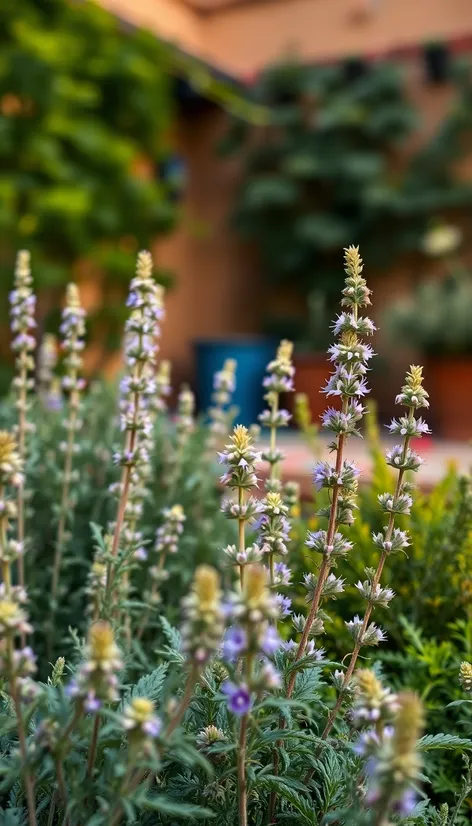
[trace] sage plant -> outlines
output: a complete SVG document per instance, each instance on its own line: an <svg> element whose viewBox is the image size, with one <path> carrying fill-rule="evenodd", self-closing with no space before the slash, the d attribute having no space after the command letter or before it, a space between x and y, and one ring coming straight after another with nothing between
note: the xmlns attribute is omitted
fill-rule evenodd
<svg viewBox="0 0 472 826"><path fill-rule="evenodd" d="M233 598L230 614L237 624L227 630L223 647L223 658L227 664L230 679L224 682L220 690L227 696L228 710L240 718L237 760L238 806L240 826L247 826L248 821L247 808L246 750L249 716L255 697L260 697L264 691L280 688L281 682L280 676L268 659L273 656L280 646L281 641L273 624L278 614L277 605L273 595L267 587L267 572L261 565L247 565L244 585Z"/></svg>
<svg viewBox="0 0 472 826"><path fill-rule="evenodd" d="M13 381L13 387L16 398L15 405L18 417L15 432L18 442L18 450L21 461L25 462L27 451L26 436L34 427L27 417L29 408L28 393L34 386L34 380L31 375L35 368L33 355L36 345L36 341L32 333L36 326L35 317L36 298L32 289L32 277L30 267L30 253L24 250L17 253L14 282L14 288L10 295L11 330L13 334L12 349L15 354L15 362L16 374ZM18 558L18 580L21 586L25 585L23 555L25 536L25 492L22 484L17 489L17 538L22 550Z"/></svg>
<svg viewBox="0 0 472 826"><path fill-rule="evenodd" d="M188 669L188 673L184 691L180 703L169 721L165 731L169 737L181 722L191 700L195 686L199 679L202 671L221 643L225 620L223 609L219 574L215 569L207 565L202 565L197 568L190 593L183 601L185 619L181 629L182 644L181 648Z"/></svg>
<svg viewBox="0 0 472 826"><path fill-rule="evenodd" d="M261 459L261 453L254 448L253 441L246 427L238 424L234 429L233 434L230 438L230 443L225 446L223 451L218 453L220 462L226 465L225 473L220 478L221 483L237 493L237 502L230 499L223 500L222 509L227 518L238 520L238 545L226 549L226 553L230 560L236 563L239 568L240 584L244 585L244 572L246 564L257 560L259 553L258 547L246 549L245 530L246 524L251 521L262 512L262 503L253 496L250 492L253 487L257 486L258 480L255 469L256 465Z"/></svg>
<svg viewBox="0 0 472 826"><path fill-rule="evenodd" d="M352 546L338 529L342 525L349 525L353 523L359 471L353 462L345 460L344 451L347 438L352 435L359 436L358 425L365 411L361 400L368 392L366 377L369 362L374 354L371 347L362 341L362 337L372 335L376 328L370 319L359 314L360 309L371 304L370 292L362 275L363 264L357 247L349 247L345 252L345 270L347 275L342 293L341 305L344 309L334 323L333 328L338 341L329 348L330 359L335 368L324 390L327 396L333 396L340 399L340 408L329 407L322 417L322 427L335 435L329 449L336 455L335 463L320 461L316 464L313 476L316 490L327 489L331 497L330 506L321 514L328 518L328 528L308 534L307 546L321 556L321 564L316 579L309 579L313 585L310 609L305 623L295 659L299 660L304 656L314 623L318 620L321 600L341 591L342 581L330 577L331 567L351 550ZM287 688L287 696L291 698L296 678L296 670L293 670Z"/></svg>
<svg viewBox="0 0 472 826"><path fill-rule="evenodd" d="M277 351L276 358L267 365L267 375L263 381L263 385L267 392L264 397L268 406L259 416L259 421L261 425L269 428L270 434L269 448L263 452L262 457L270 466L270 473L266 485L268 491L280 492L281 483L279 475L283 454L277 447L276 439L278 429L287 426L292 416L287 410L280 407L280 397L282 393L290 393L294 391L293 379L295 371L292 362L293 343L287 340L282 340Z"/></svg>
<svg viewBox="0 0 472 826"><path fill-rule="evenodd" d="M60 331L62 335L62 348L65 354L64 361L64 374L62 385L67 397L66 417L63 423L66 433L66 438L59 446L64 455L64 462L62 474L62 488L59 509L55 551L53 566L51 593L53 614L58 596L64 546L66 539L66 525L73 509L73 499L71 495L71 487L73 480L73 460L80 450L80 446L76 440L76 435L81 428L83 423L80 417L81 396L85 383L80 374L82 367L82 351L84 347L85 323L85 309L81 306L79 292L76 284L70 283L67 288L66 305L63 311Z"/></svg>
<svg viewBox="0 0 472 826"><path fill-rule="evenodd" d="M23 701L28 699L30 685L29 679L36 669L34 654L30 647L24 644L25 636L32 632L24 607L27 598L25 590L21 584L16 586L12 585L12 565L23 551L18 541L8 538L10 522L18 516L17 491L23 486L23 463L16 440L11 434L5 431L0 431L0 554L2 581L0 587L0 677L7 682L15 713L28 810L29 826L36 826L36 812L34 788L34 781L30 767L30 757L27 744L27 731L23 711ZM16 638L21 638L21 648L16 648Z"/></svg>
<svg viewBox="0 0 472 826"><path fill-rule="evenodd" d="M416 472L423 461L416 452L410 448L410 440L430 432L428 426L421 417L416 417L416 410L429 407L428 394L423 387L422 367L412 366L406 376L405 384L396 398L396 402L406 407L406 414L392 421L389 427L390 433L401 436L403 442L386 451L387 463L398 472L394 493L379 494L379 503L386 518L386 523L381 533L373 534L374 545L381 551L377 569L366 569L367 579L363 582L357 582L356 588L367 603L366 610L363 618L357 617L345 624L354 642L354 647L347 669L342 677L338 675L340 683L340 692L334 709L330 712L327 724L322 736L327 737L333 725L356 665L362 646L375 646L386 639L384 632L374 623L370 621L373 610L377 607L387 607L395 595L390 587L382 587L380 580L386 560L392 554L404 551L410 544L408 532L395 526L396 515L409 515L413 501L411 496L412 486L405 478L406 472Z"/></svg>
<svg viewBox="0 0 472 826"><path fill-rule="evenodd" d="M45 333L42 338L38 348L37 367L37 387L39 398L45 407L49 407L49 400L55 377L55 369L57 365L58 357L58 344L55 334Z"/></svg>
<svg viewBox="0 0 472 826"><path fill-rule="evenodd" d="M109 561L107 572L107 598L111 597L117 557L120 549L120 543L133 469L139 461L147 459L147 449L143 444L143 439L152 429L148 400L155 394L154 368L156 360L156 339L159 333L159 324L163 316L162 291L155 282L152 275L152 259L149 252L143 251L138 254L136 275L131 282L127 305L130 309L130 314L125 326L125 344L126 374L120 383L121 397L121 429L124 434L124 448L115 454L115 461L122 469L118 502L111 549L113 561Z"/></svg>
<svg viewBox="0 0 472 826"><path fill-rule="evenodd" d="M213 459L213 454L219 448L222 438L226 435L232 414L230 407L231 397L235 390L236 386L236 368L237 362L233 359L227 359L224 363L223 368L215 373L213 383L214 391L212 395L212 404L208 410L209 426L209 433L207 441L207 447Z"/></svg>

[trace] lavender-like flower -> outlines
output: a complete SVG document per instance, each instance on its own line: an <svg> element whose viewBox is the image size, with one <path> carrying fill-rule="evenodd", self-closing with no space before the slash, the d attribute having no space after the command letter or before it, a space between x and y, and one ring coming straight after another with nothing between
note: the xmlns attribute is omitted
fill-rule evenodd
<svg viewBox="0 0 472 826"><path fill-rule="evenodd" d="M207 449L211 454L218 449L222 439L227 432L230 425L233 412L230 408L231 397L235 390L236 386L236 368L237 364L234 359L227 359L224 363L223 368L215 373L213 385L214 389L212 397L212 406L208 409L209 425L209 435L207 439Z"/></svg>
<svg viewBox="0 0 472 826"><path fill-rule="evenodd" d="M246 751L248 716L256 696L279 687L281 683L280 675L266 658L273 656L282 643L273 623L277 615L277 605L273 594L267 586L267 572L261 565L248 565L244 585L239 587L238 593L232 595L230 614L236 624L227 632L222 652L231 678L221 685L222 692L226 695L228 710L240 719L237 769L238 785L239 823L247 823L246 814L247 808Z"/></svg>
<svg viewBox="0 0 472 826"><path fill-rule="evenodd" d="M328 735L344 698L345 689L349 684L362 646L377 645L386 639L385 633L374 623L370 622L372 612L376 606L387 607L394 595L392 589L379 585L386 559L390 554L404 550L410 543L407 532L395 527L396 514L409 515L413 500L410 494L412 486L404 480L406 471L417 471L421 463L419 457L410 448L409 443L413 434L418 436L427 431L423 421L415 418L415 411L422 407L429 407L428 395L423 386L422 367L412 366L406 377L405 384L396 399L397 403L405 405L407 409L407 417L400 417L400 423L393 421L390 427L391 432L404 431L402 444L388 451L387 458L390 465L399 469L394 493L382 493L378 498L380 506L387 517L387 522L381 533L373 534L373 542L382 552L376 569L366 569L367 581L357 583L357 589L367 602L367 606L363 619L358 616L346 624L347 629L352 637L355 644L336 705L330 715L323 737Z"/></svg>
<svg viewBox="0 0 472 826"><path fill-rule="evenodd" d="M36 298L33 292L29 251L18 251L16 262L14 282L14 288L10 295L10 314L13 337L11 346L15 356L16 375L13 381L13 387L16 397L15 405L18 415L15 431L18 441L19 458L24 461L26 457L26 436L35 426L26 419L29 408L28 393L34 386L34 381L31 375L34 370L34 360L33 355L36 345L36 341L32 333L36 326L35 317ZM25 492L21 484L17 492L17 538L20 545L24 546L24 506ZM18 577L20 585L24 586L24 565L23 558L18 559Z"/></svg>
<svg viewBox="0 0 472 826"><path fill-rule="evenodd" d="M228 519L234 518L238 520L239 532L238 552L239 556L238 562L240 574L240 584L244 584L244 571L246 562L245 525L264 509L262 503L248 493L252 487L257 486L256 465L261 460L261 453L254 448L253 441L246 427L237 424L228 443L223 451L218 454L220 462L225 464L226 469L220 480L222 484L238 492L237 502L230 500L223 501L222 509Z"/></svg>
<svg viewBox="0 0 472 826"><path fill-rule="evenodd" d="M309 533L307 544L323 556L312 598L310 610L297 653L297 660L304 655L312 626L317 618L322 598L331 595L325 584L337 556L341 556L348 552L351 546L337 530L340 525L350 525L354 520L355 501L357 492L359 471L353 462L345 461L343 455L346 438L351 435L359 436L358 425L364 413L364 408L361 401L368 391L365 377L373 354L372 347L363 343L362 337L372 335L376 328L370 318L359 316L359 310L370 304L370 292L362 275L363 264L357 247L349 247L345 252L345 269L347 275L341 303L343 310L334 323L333 328L338 341L328 350L335 369L324 389L325 394L340 398L340 409L329 408L322 418L324 428L332 431L335 437L330 449L337 454L335 464L319 461L314 469L314 482L317 489L326 488L331 492L331 505L323 514L328 518L328 529L315 534ZM294 670L289 682L287 696L291 696L295 684L296 674Z"/></svg>
<svg viewBox="0 0 472 826"><path fill-rule="evenodd" d="M130 748L132 758L135 759L139 758L140 754L148 754L152 756L154 752L154 745L153 741L159 736L162 728L162 721L156 716L153 702L146 698L140 697L136 697L131 700L130 704L126 706L123 712L122 723L123 727L127 733L128 741Z"/></svg>
<svg viewBox="0 0 472 826"><path fill-rule="evenodd" d="M196 571L190 594L183 601L185 620L181 629L182 641L182 651L194 670L199 671L208 661L219 645L223 636L224 624L219 575L216 570L206 565L201 565Z"/></svg>
<svg viewBox="0 0 472 826"><path fill-rule="evenodd" d="M76 677L67 688L68 695L76 700L80 707L89 713L94 714L106 703L113 703L119 700L117 673L123 668L119 650L116 644L111 626L107 622L101 621L91 625L89 632L85 655L85 661L80 667Z"/></svg>
<svg viewBox="0 0 472 826"><path fill-rule="evenodd" d="M152 608L159 602L159 587L166 578L168 574L165 570L165 564L168 554L172 555L177 553L180 539L182 535L186 518L182 506L178 504L176 504L170 508L165 508L162 513L163 521L161 525L157 528L154 548L154 552L158 557L158 563L149 567L149 573L152 579L152 583L151 592L144 594Z"/></svg>
<svg viewBox="0 0 472 826"><path fill-rule="evenodd" d="M124 449L115 455L115 460L122 468L121 485L111 551L111 555L116 558L118 554L130 487L132 483L131 471L139 463L148 461L149 450L146 440L152 431L152 422L150 400L156 392L154 373L160 322L164 316L162 287L157 285L152 275L152 258L149 252L143 251L138 254L136 275L131 282L127 305L130 309L130 314L125 326L125 347L126 373L121 382L121 428L124 434ZM111 595L114 577L114 566L109 562L107 578L107 595Z"/></svg>
<svg viewBox="0 0 472 826"><path fill-rule="evenodd" d="M35 658L33 652L24 642L26 635L32 631L24 607L26 600L26 592L22 586L12 586L12 561L22 549L18 541L8 541L7 534L9 525L8 520L17 516L17 503L8 497L8 487L17 488L23 484L22 470L23 464L14 437L8 432L0 431L0 559L2 578L0 589L0 676L8 681L9 691L16 714L21 758L24 769L24 778L30 823L34 823L35 810L34 783L28 767L28 750L25 724L23 719L22 706L23 701L34 699L35 687L29 677L35 670ZM15 650L15 640L19 636L21 640L21 650Z"/></svg>
<svg viewBox="0 0 472 826"><path fill-rule="evenodd" d="M57 339L54 334L45 333L41 340L38 350L37 371L37 386L39 396L45 406L48 406L48 402L54 378L54 374L58 359L58 348Z"/></svg>
<svg viewBox="0 0 472 826"><path fill-rule="evenodd" d="M389 812L405 816L409 815L417 802L413 787L418 780L420 765L417 743L423 728L423 711L420 699L410 692L401 693L392 703L392 696L385 707L385 699L377 710L379 714L386 713L387 719L391 719L391 724L384 725L383 719L378 720L375 729L370 729L362 735L355 748L358 754L366 759L365 768L367 779L366 805L373 814L375 823L384 823Z"/></svg>
<svg viewBox="0 0 472 826"><path fill-rule="evenodd" d="M82 426L80 417L81 393L84 387L84 381L80 375L82 364L82 353L84 346L85 322L85 311L81 305L78 287L71 282L67 288L66 305L63 311L60 331L62 335L62 347L65 353L64 362L65 374L62 382L63 388L68 398L66 418L63 423L67 436L66 440L60 446L64 453L64 463L62 475L62 488L53 567L51 592L52 598L52 607L51 628L52 626L59 586L64 545L66 536L66 524L73 510L73 502L70 495L73 470L73 457L81 450L76 441L76 435Z"/></svg>
<svg viewBox="0 0 472 826"><path fill-rule="evenodd" d="M270 466L270 475L267 485L267 490L280 491L279 468L284 455L276 446L277 429L288 426L292 415L286 410L280 408L280 394L294 391L293 377L295 372L292 362L293 343L287 340L282 340L278 348L276 358L267 365L267 375L262 383L267 391L264 397L269 407L260 414L259 419L261 425L269 427L270 431L270 445L268 450L264 451L263 458Z"/></svg>

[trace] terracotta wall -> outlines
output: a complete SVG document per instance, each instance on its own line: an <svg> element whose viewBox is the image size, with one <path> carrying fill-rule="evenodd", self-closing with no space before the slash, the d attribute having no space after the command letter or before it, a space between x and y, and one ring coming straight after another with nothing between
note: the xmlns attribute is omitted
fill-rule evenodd
<svg viewBox="0 0 472 826"><path fill-rule="evenodd" d="M226 130L226 116L214 107L188 119L183 119L178 129L177 140L188 165L189 179L188 191L182 207L182 219L179 227L173 235L156 245L154 251L156 262L175 271L178 285L168 293L166 304L167 313L162 342L162 354L172 360L176 379L191 378L193 371L192 343L199 337L250 333L259 331L264 299L259 270L254 256L235 234L230 225L230 215L240 174L239 161L219 159L216 155L216 144Z"/></svg>
<svg viewBox="0 0 472 826"><path fill-rule="evenodd" d="M275 295L267 289L255 255L235 234L231 228L230 217L241 172L238 159L227 160L217 157L215 144L226 128L226 116L215 108L210 108L199 115L182 120L178 132L179 147L188 164L189 187L183 208L182 222L176 233L155 247L156 260L176 273L177 287L168 294L167 315L163 338L163 354L174 362L178 379L191 379L193 374L192 342L198 337L260 332L268 308L295 301L293 294ZM421 62L415 59L404 64L409 92L420 114L421 125L409 147L410 152L432 135L452 103L453 97L452 88L425 84ZM386 305L410 288L412 283L426 271L426 262L420 256L402 263L390 272L367 273L374 290L376 316L379 321ZM407 354L402 354L400 360L378 384L381 404L391 396L392 381L398 381ZM384 353L387 346L381 331L378 345ZM467 174L472 174L472 164L468 164Z"/></svg>
<svg viewBox="0 0 472 826"><path fill-rule="evenodd" d="M417 44L433 38L457 38L472 34L472 3L468 0L363 0L254 0L221 6L206 14L200 13L181 0L100 0L113 12L138 25L145 25L162 37L176 42L184 49L235 75L246 76L288 52L295 52L307 60L329 59L354 53L374 53Z"/></svg>

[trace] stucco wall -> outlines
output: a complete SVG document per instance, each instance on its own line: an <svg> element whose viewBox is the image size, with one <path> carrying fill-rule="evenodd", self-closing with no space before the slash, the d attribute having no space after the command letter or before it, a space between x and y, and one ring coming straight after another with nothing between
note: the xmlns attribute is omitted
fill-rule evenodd
<svg viewBox="0 0 472 826"><path fill-rule="evenodd" d="M102 0L103 5L133 23L146 26L162 37L176 42L183 48L236 75L249 76L267 63L289 52L295 52L307 60L331 59L350 54L383 52L400 47L415 46L434 38L458 38L472 34L472 3L467 0L253 0L204 14L200 14L179 0Z"/></svg>

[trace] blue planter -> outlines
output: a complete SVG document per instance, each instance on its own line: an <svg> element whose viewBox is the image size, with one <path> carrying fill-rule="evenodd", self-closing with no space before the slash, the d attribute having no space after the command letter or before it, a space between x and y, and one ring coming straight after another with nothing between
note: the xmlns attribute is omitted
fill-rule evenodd
<svg viewBox="0 0 472 826"><path fill-rule="evenodd" d="M258 416L264 407L262 383L267 365L275 356L277 340L262 338L238 338L232 339L214 339L200 340L195 343L197 378L197 389L199 408L203 411L209 407L213 390L213 375L222 368L225 359L232 358L237 361L236 376L236 388L232 403L238 408L237 423L248 426L258 422Z"/></svg>

